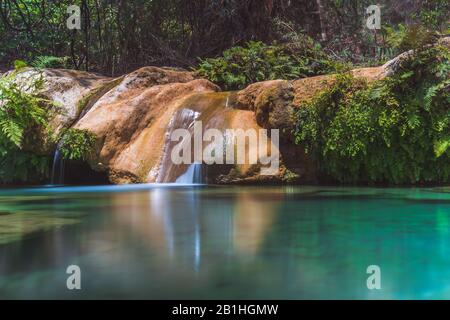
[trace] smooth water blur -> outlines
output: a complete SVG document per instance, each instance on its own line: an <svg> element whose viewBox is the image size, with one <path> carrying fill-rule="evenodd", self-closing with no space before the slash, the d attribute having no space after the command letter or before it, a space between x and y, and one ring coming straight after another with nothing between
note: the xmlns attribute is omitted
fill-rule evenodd
<svg viewBox="0 0 450 320"><path fill-rule="evenodd" d="M76 299L80 298L237 299L327 299L332 298L355 299L399 299L450 298L450 189L397 189L286 187L227 187L138 185L98 187L0 190L0 297L9 299L34 298ZM81 291L69 291L66 287L66 267L77 264L81 269ZM382 290L367 290L368 265L380 265L382 274Z"/></svg>
<svg viewBox="0 0 450 320"><path fill-rule="evenodd" d="M176 178L176 183L180 184L200 184L204 182L203 179L203 168L202 170L203 165L199 163L194 163L190 165L189 166L187 170L184 174L182 174L177 180Z"/></svg>

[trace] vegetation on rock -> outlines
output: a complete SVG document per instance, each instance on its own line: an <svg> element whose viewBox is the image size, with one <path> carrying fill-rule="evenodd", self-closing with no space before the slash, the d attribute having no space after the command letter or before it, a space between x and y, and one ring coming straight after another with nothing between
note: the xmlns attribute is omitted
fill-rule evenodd
<svg viewBox="0 0 450 320"><path fill-rule="evenodd" d="M24 142L33 138L30 132L38 127L47 127L47 112L45 106L48 101L38 96L37 93L43 86L43 80L42 76L33 77L30 81L20 82L15 80L18 70L16 70L0 77L0 183L24 181L39 181L48 175L48 168L49 158L46 156L34 154L23 150ZM23 64L16 62L16 68L24 68Z"/></svg>
<svg viewBox="0 0 450 320"><path fill-rule="evenodd" d="M100 72L115 77L148 65L190 69L228 90L242 89L255 82L278 79L289 80L333 73L339 73L333 86L320 94L312 101L303 103L296 115L295 139L316 159L322 173L342 182L375 182L408 183L448 181L450 172L447 164L450 142L448 106L448 49L429 46L449 33L448 17L450 6L447 0L380 0L378 4L382 11L381 30L367 28L368 7L374 3L368 0L355 1L221 0L191 1L175 0L109 1L59 1L57 5L46 1L23 0L19 1L0 1L0 72L7 71L13 63L16 71L4 74L0 80L0 183L45 180L48 175L49 155L28 146L40 144L41 134L45 135L46 145L51 147L59 143L64 159L87 161L97 140L92 133L69 128L83 112L115 85L119 78L90 90L93 79L77 80L85 93L81 99L53 70L56 86L68 95L52 97L71 110L66 97L78 106L69 123L59 123L56 107L38 95L44 82L41 76L29 81L14 78L21 72L35 72L47 68L69 68ZM247 109L255 112L256 122L262 127L283 129L282 138L293 145L291 131L294 126L292 97L298 90L292 80L266 86L249 88ZM372 84L355 79L345 72L356 66L378 66L399 54L413 49L395 64L395 75ZM67 7L79 4L81 29L69 29ZM57 136L49 131L49 122L60 132ZM312 91L305 85L303 92Z"/></svg>
<svg viewBox="0 0 450 320"><path fill-rule="evenodd" d="M70 160L80 160L87 161L89 154L93 151L96 139L94 134L87 130L82 130L71 128L65 131L62 135L60 142L59 148L64 158Z"/></svg>
<svg viewBox="0 0 450 320"><path fill-rule="evenodd" d="M322 173L343 183L365 182L378 182L400 184L407 183L450 182L450 53L447 47L435 46L418 49L416 53L403 62L399 71L395 75L371 84L355 79L348 73L338 75L333 86L316 96L312 101L298 107L295 135L297 143L304 145L308 153L312 155L317 162Z"/></svg>
<svg viewBox="0 0 450 320"><path fill-rule="evenodd" d="M66 68L70 66L68 61L68 57L43 56L37 56L33 62L31 64L34 68L38 69L51 68Z"/></svg>
<svg viewBox="0 0 450 320"><path fill-rule="evenodd" d="M305 42L303 48L285 46L276 44L271 45L267 45L261 42L249 42L243 47L238 46L225 51L222 57L216 58L211 58L202 60L196 70L199 75L206 78L222 87L224 90L232 90L243 89L248 85L253 83L267 80L284 79L296 79L310 76L318 74L323 74L336 71L336 67L331 60L321 51L320 46L312 41Z"/></svg>
<svg viewBox="0 0 450 320"><path fill-rule="evenodd" d="M64 158L72 160L85 160L91 151L95 142L95 135L85 130L68 129L58 136L53 134L49 125L49 120L53 114L60 111L52 102L40 96L45 81L43 74L35 69L26 69L26 63L18 60L15 64L15 70L0 77L0 184L9 183L19 183L23 182L34 183L46 181L49 176L51 156L28 150L27 146L43 143L38 132L43 132L47 139L54 143L61 140L61 150ZM27 76L21 73L27 71Z"/></svg>

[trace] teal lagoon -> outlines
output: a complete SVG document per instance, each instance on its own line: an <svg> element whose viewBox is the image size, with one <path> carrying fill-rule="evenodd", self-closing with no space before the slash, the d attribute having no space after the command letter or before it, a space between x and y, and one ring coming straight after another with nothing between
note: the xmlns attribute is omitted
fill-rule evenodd
<svg viewBox="0 0 450 320"><path fill-rule="evenodd" d="M450 187L406 189L323 187L225 187L182 185L136 185L132 186L52 187L0 190L0 299L316 299L450 299ZM68 290L66 268L75 264L81 268L81 290ZM366 271L371 264L381 268L381 290L369 290L366 283L369 276Z"/></svg>

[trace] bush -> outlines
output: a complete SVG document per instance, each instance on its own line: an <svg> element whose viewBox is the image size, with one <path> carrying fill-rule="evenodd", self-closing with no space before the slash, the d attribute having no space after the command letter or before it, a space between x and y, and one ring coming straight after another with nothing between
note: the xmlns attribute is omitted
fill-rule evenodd
<svg viewBox="0 0 450 320"><path fill-rule="evenodd" d="M407 26L400 24L396 28L390 27L384 27L383 31L384 37L385 35L387 45L398 53L410 50L421 50L428 45L430 45L435 42L438 36L437 33L429 30L423 25L419 24L415 24Z"/></svg>
<svg viewBox="0 0 450 320"><path fill-rule="evenodd" d="M311 101L299 107L295 132L296 142L305 146L306 152L310 153L317 162L320 172L343 183L366 182L370 183L377 182L398 184L431 182L438 183L450 181L450 54L448 48L437 46L418 51L414 57L404 63L400 72L394 76L381 80L370 85L360 80L356 80L349 74L342 74L338 76L333 87L322 92Z"/></svg>
<svg viewBox="0 0 450 320"><path fill-rule="evenodd" d="M415 18L418 18L419 21L426 26L431 29L448 32L450 26L450 22L448 19L448 14L450 11L450 2L447 0L423 0L421 4L422 8L412 16Z"/></svg>
<svg viewBox="0 0 450 320"><path fill-rule="evenodd" d="M199 75L204 77L219 85L226 90L234 90L241 89L252 83L268 80L281 79L295 79L310 76L319 73L320 66L323 66L322 71L327 72L334 68L331 62L317 60L312 57L307 57L296 53L296 48L278 45L267 45L261 42L248 42L245 47L234 47L224 52L222 57L202 60L196 70Z"/></svg>
<svg viewBox="0 0 450 320"><path fill-rule="evenodd" d="M13 149L8 151L8 153L0 156L0 184L24 182L29 183L37 183L46 181L49 176L49 170L51 158L47 156L39 155L28 152L18 149Z"/></svg>
<svg viewBox="0 0 450 320"><path fill-rule="evenodd" d="M82 130L71 128L65 131L62 135L62 139L60 141L60 150L64 159L75 160L81 160L85 161L94 148L96 139L95 135L87 130Z"/></svg>
<svg viewBox="0 0 450 320"><path fill-rule="evenodd" d="M23 83L14 80L18 71L16 70L11 73L3 75L0 79L0 183L10 182L33 181L40 181L48 175L48 157L36 155L23 151L22 147L29 133L38 127L47 127L47 112L44 106L48 101L37 96L37 92L42 88L43 83L43 79L41 75L32 76L30 80ZM19 61L15 63L17 69L22 69L25 65Z"/></svg>

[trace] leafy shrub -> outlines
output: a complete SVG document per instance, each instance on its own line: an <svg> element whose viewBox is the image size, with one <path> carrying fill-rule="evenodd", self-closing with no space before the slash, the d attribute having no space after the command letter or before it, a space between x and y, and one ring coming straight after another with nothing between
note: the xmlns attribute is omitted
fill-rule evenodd
<svg viewBox="0 0 450 320"><path fill-rule="evenodd" d="M296 48L278 45L267 45L261 42L248 42L245 47L234 47L224 52L222 57L202 60L196 70L198 74L214 82L226 90L230 90L241 89L252 83L260 81L279 79L294 79L309 76L317 73L319 65L317 61L310 57L296 54ZM327 70L333 68L331 62L328 61Z"/></svg>
<svg viewBox="0 0 450 320"><path fill-rule="evenodd" d="M36 183L42 182L47 180L49 176L49 170L51 158L47 156L39 155L28 152L18 149L13 149L8 151L8 153L0 156L0 183L15 183L19 182Z"/></svg>
<svg viewBox="0 0 450 320"><path fill-rule="evenodd" d="M51 68L67 68L68 64L68 60L67 57L44 56L38 56L31 64L34 68L38 69Z"/></svg>
<svg viewBox="0 0 450 320"><path fill-rule="evenodd" d="M27 81L14 81L18 71L17 70L0 77L0 183L26 181L39 181L48 175L48 157L36 155L21 150L28 133L37 127L47 127L47 112L44 106L48 101L37 96L37 92L42 88L43 82L42 76L38 75L33 76ZM24 64L16 62L15 64L17 69L22 69Z"/></svg>
<svg viewBox="0 0 450 320"><path fill-rule="evenodd" d="M23 76L19 73L27 64L20 61L15 63L16 70L0 77L0 183L23 182L33 183L45 181L49 177L50 157L33 153L24 149L23 145L31 145L36 134L42 128L52 137L48 124L49 110L48 106L51 102L40 97L38 93L43 88L44 80L42 74L35 70L30 70L30 75ZM85 160L95 144L95 135L85 130L67 129L62 136L60 149L64 158L74 160Z"/></svg>
<svg viewBox="0 0 450 320"><path fill-rule="evenodd" d="M299 107L297 115L297 124L295 132L296 142L305 146L306 151L317 160L320 172L341 182L347 183L362 182L378 182L398 184L406 183L449 182L450 178L450 54L448 48L436 46L416 52L415 56L406 62L398 74L371 84L355 79L349 74L342 74L338 76L334 85L317 96L310 102Z"/></svg>
<svg viewBox="0 0 450 320"><path fill-rule="evenodd" d="M299 26L287 21L283 21L278 18L273 20L274 30L281 42L284 51L300 63L308 66L307 76L326 74L350 68L347 64L336 60L336 55L335 54L332 60L329 55L325 52L320 43L319 43L305 33Z"/></svg>
<svg viewBox="0 0 450 320"><path fill-rule="evenodd" d="M420 22L426 26L432 29L441 31L447 28L447 33L450 26L450 22L448 19L448 14L450 11L450 2L447 0L423 0L421 4L421 10L417 11L413 16L419 19Z"/></svg>
<svg viewBox="0 0 450 320"><path fill-rule="evenodd" d="M64 132L60 141L60 150L62 154L64 159L75 160L87 160L89 153L91 153L95 145L96 138L95 135L87 130L82 130L71 128Z"/></svg>
<svg viewBox="0 0 450 320"><path fill-rule="evenodd" d="M386 43L392 48L400 52L411 50L419 50L424 48L424 47L433 43L436 41L437 33L429 30L423 25L419 24L415 24L407 26L400 24L396 28L390 27L384 27L383 32L386 38Z"/></svg>

